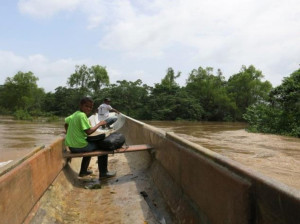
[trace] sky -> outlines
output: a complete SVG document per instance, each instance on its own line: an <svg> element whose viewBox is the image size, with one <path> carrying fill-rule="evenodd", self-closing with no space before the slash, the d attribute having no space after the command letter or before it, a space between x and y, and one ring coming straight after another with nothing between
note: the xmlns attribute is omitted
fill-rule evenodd
<svg viewBox="0 0 300 224"><path fill-rule="evenodd" d="M111 83L121 80L134 81L141 79L143 83L152 86L156 83L160 83L166 74L167 68L172 67L176 73L181 71L181 76L175 81L184 86L192 69L214 67L214 75L220 68L227 81L230 76L238 73L243 65L248 66L253 65L265 75L263 81L268 80L275 87L281 84L283 80L300 67L300 0L294 0L143 0L5 0L1 0L0 11L0 85L4 84L7 77L12 77L19 71L26 72L31 71L39 79L37 84L47 92L54 92L58 86L67 86L67 81L71 74L75 72L75 66L84 64L88 66L99 65L106 67Z"/></svg>

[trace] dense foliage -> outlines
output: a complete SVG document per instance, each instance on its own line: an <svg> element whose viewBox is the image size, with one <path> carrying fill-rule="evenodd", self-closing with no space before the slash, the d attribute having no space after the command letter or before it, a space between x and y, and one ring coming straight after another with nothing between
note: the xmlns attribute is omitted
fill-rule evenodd
<svg viewBox="0 0 300 224"><path fill-rule="evenodd" d="M284 79L280 86L273 88L269 81L262 81L264 75L253 66L242 66L239 72L230 76L227 82L220 69L215 73L211 67L194 69L190 72L185 86L179 86L176 80L182 73L175 72L172 68L168 68L160 83L156 83L153 87L143 84L142 80L130 81L120 80L113 84L110 83L108 74L105 67L97 65L89 67L85 65L77 65L74 72L66 81L67 85L57 87L54 92L46 92L37 86L38 78L31 72L19 72L13 77L6 78L5 83L0 86L0 113L13 115L19 119L31 119L35 116L62 117L70 114L78 109L78 103L81 97L89 96L94 99L96 108L102 101L104 97L112 97L112 106L128 116L143 120L195 120L224 121L247 121L250 125L250 130L262 132L279 133L289 135L300 136L300 69Z"/></svg>
<svg viewBox="0 0 300 224"><path fill-rule="evenodd" d="M289 135L300 137L300 69L284 79L281 85L273 89L269 93L269 97L266 101L258 102L254 104L247 108L247 111L244 116L245 120L250 124L250 130L253 131L278 134Z"/></svg>

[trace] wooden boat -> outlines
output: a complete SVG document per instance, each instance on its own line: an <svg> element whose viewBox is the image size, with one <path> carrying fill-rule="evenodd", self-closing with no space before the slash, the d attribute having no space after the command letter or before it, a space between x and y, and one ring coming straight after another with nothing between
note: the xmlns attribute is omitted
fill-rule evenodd
<svg viewBox="0 0 300 224"><path fill-rule="evenodd" d="M137 152L114 154L109 157L109 168L117 171L117 177L102 181L101 189L88 189L84 188L98 176L79 179L78 174L81 158L73 158L69 162L64 156L64 149L63 138L59 138L48 147L36 149L29 155L2 170L0 175L0 223L5 224L32 223L166 223L228 223L232 224L251 223L300 223L300 191L288 187L223 156L181 138L171 132L166 132L126 116L121 115L113 129L124 134L128 145L146 144L151 145L152 149ZM97 157L93 157L92 168L97 176L96 163Z"/></svg>

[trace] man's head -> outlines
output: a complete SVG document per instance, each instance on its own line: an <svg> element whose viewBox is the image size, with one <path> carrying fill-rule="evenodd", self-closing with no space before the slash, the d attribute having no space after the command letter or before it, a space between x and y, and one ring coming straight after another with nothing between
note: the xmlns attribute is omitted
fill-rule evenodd
<svg viewBox="0 0 300 224"><path fill-rule="evenodd" d="M81 99L80 102L80 106L79 104L80 110L80 111L84 112L87 115L89 115L91 112L93 108L93 101L92 99L88 97L85 97Z"/></svg>
<svg viewBox="0 0 300 224"><path fill-rule="evenodd" d="M104 101L104 103L109 104L110 104L111 101L110 98L105 98Z"/></svg>

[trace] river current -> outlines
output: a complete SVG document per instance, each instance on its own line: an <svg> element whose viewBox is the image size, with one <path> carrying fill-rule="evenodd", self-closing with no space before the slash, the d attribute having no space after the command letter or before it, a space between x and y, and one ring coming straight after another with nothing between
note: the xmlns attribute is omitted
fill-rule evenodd
<svg viewBox="0 0 300 224"><path fill-rule="evenodd" d="M171 131L182 137L227 157L263 174L281 182L289 186L300 190L300 139L296 138L274 135L265 134L249 133L245 130L247 124L235 122L231 123L225 122L212 122L160 121L143 121L146 123L162 129L165 131ZM13 160L21 158L35 148L43 145L47 146L57 138L63 135L64 128L62 122L38 122L16 121L9 117L0 117L0 166Z"/></svg>

